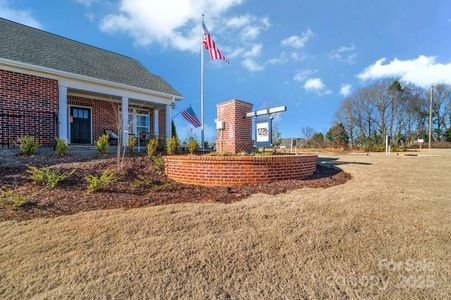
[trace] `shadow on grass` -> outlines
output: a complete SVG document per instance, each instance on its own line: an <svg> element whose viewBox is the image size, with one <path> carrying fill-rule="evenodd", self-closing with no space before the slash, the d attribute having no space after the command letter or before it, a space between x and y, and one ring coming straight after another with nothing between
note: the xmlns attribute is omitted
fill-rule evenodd
<svg viewBox="0 0 451 300"><path fill-rule="evenodd" d="M345 161L338 161L338 158L334 158L318 157L318 159L317 161L319 165L325 165L334 166L350 164L365 165L372 165L371 163L363 162Z"/></svg>

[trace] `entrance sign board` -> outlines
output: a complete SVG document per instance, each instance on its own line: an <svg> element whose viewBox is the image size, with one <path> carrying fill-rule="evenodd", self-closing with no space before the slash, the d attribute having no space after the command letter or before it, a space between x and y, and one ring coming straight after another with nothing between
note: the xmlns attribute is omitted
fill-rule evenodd
<svg viewBox="0 0 451 300"><path fill-rule="evenodd" d="M259 147L268 147L272 146L272 118L266 117L264 118L258 118L256 121L256 146Z"/></svg>

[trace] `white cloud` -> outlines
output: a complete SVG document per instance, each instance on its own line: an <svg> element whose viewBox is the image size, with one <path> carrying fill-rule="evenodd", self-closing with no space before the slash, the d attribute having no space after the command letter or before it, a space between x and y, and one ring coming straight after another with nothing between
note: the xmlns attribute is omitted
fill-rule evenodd
<svg viewBox="0 0 451 300"><path fill-rule="evenodd" d="M303 54L295 51L290 53L288 53L284 51L282 51L282 52L279 56L271 58L272 59L267 60L267 63L273 65L281 64L291 62L296 62L304 60L306 56Z"/></svg>
<svg viewBox="0 0 451 300"><path fill-rule="evenodd" d="M409 60L400 60L396 58L390 62L385 64L386 58L382 58L366 68L357 76L362 80L368 80L392 77L400 78L401 81L408 82L419 86L426 87L435 84L442 83L451 84L451 62L444 64L436 62L436 57L432 56L426 56L422 55L417 58Z"/></svg>
<svg viewBox="0 0 451 300"><path fill-rule="evenodd" d="M260 43L256 44L254 44L251 49L245 52L244 51L243 57L248 58L254 58L260 56L262 51L263 45Z"/></svg>
<svg viewBox="0 0 451 300"><path fill-rule="evenodd" d="M264 69L264 65L260 64L253 59L251 58L247 58L242 61L242 63L243 67L252 72L262 71Z"/></svg>
<svg viewBox="0 0 451 300"><path fill-rule="evenodd" d="M32 12L29 10L14 9L9 2L9 1L4 0L0 0L0 17L14 21L23 24L40 29L43 28L42 24L38 21L32 16Z"/></svg>
<svg viewBox="0 0 451 300"><path fill-rule="evenodd" d="M255 17L248 15L244 15L237 17L233 17L227 20L225 24L226 26L236 28L240 28L244 26L248 25L253 22L254 22L255 18Z"/></svg>
<svg viewBox="0 0 451 300"><path fill-rule="evenodd" d="M349 84L342 84L340 90L340 95L341 95L345 97L349 96L351 93L352 86Z"/></svg>
<svg viewBox="0 0 451 300"><path fill-rule="evenodd" d="M78 3L88 7L92 5L94 3L98 1L99 0L72 0Z"/></svg>
<svg viewBox="0 0 451 300"><path fill-rule="evenodd" d="M295 35L289 37L281 41L281 45L285 47L292 47L296 49L298 49L303 48L313 35L313 31L310 29L308 29L304 32L303 32L301 36Z"/></svg>
<svg viewBox="0 0 451 300"><path fill-rule="evenodd" d="M219 20L223 18L225 13L231 8L242 3L243 0L172 0L158 1L126 0L120 0L116 11L106 16L102 21L100 26L101 30L109 33L124 32L131 36L134 40L135 44L142 46L146 46L156 42L180 50L195 52L199 51L200 12L208 12L209 29L215 28L212 20Z"/></svg>
<svg viewBox="0 0 451 300"><path fill-rule="evenodd" d="M352 64L356 62L357 52L356 53L356 48L354 44L350 44L349 46L342 46L338 48L331 51L329 55L329 59L338 61L339 62L345 62L350 63Z"/></svg>
<svg viewBox="0 0 451 300"><path fill-rule="evenodd" d="M306 92L315 92L320 95L326 94L330 94L332 92L331 91L327 89L325 84L324 84L320 78L309 78L304 84L304 88Z"/></svg>
<svg viewBox="0 0 451 300"><path fill-rule="evenodd" d="M295 74L293 78L293 80L301 82L305 81L307 78L311 76L317 72L317 70L307 69L299 69L301 70L296 70Z"/></svg>

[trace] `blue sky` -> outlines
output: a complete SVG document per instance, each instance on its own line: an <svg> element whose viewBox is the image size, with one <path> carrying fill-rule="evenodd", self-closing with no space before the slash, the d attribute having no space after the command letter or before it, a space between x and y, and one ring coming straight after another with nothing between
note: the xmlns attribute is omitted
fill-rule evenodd
<svg viewBox="0 0 451 300"><path fill-rule="evenodd" d="M151 71L166 78L185 98L174 111L191 104L199 115L199 69L200 16L203 11L206 15L206 24L222 52L229 57L231 64L209 60L207 52L205 66L206 134L211 140L215 133L213 129L217 103L229 98L237 98L253 103L256 109L287 104L288 110L276 119L284 137L301 137L301 127L308 126L324 133L330 126L337 108L344 96L374 80L386 77L399 77L405 81L424 86L438 82L451 83L451 2L446 0L416 1L370 1L348 0L326 1L198 0L167 0L163 1L127 0L114 1L102 0L0 0L0 16L33 26L83 42L133 57L139 60ZM186 133L188 125L180 116L175 119L179 133Z"/></svg>

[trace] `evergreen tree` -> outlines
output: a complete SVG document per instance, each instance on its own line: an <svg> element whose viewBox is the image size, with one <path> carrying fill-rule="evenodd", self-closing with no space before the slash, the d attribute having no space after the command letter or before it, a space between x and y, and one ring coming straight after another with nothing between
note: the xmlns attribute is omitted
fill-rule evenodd
<svg viewBox="0 0 451 300"><path fill-rule="evenodd" d="M349 141L349 137L347 133L346 132L344 125L342 123L338 123L336 124L330 128L326 135L327 139L332 147L342 147L346 148L348 145Z"/></svg>

